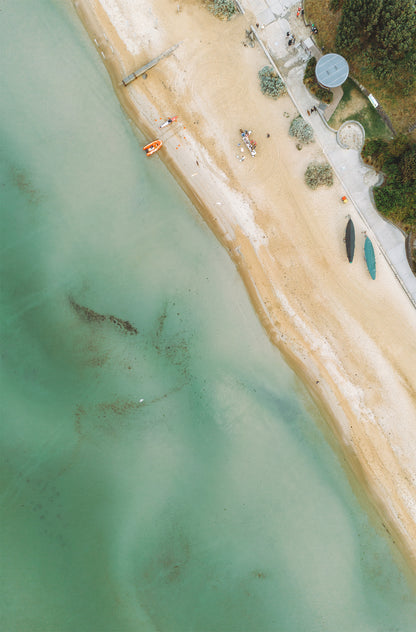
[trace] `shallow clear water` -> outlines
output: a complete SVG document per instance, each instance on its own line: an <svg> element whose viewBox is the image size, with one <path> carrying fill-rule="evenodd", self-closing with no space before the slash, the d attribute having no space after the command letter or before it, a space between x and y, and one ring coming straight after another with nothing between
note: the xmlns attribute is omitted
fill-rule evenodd
<svg viewBox="0 0 416 632"><path fill-rule="evenodd" d="M1 79L0 116L1 133L1 417L1 629L5 631L199 631L370 632L415 630L416 600L394 562L386 541L375 532L353 495L343 471L316 424L308 397L262 331L233 265L158 159L147 160L121 111L105 71L68 2L4 0L0 15ZM99 319L99 314L130 322L138 331L130 334L119 320Z"/></svg>

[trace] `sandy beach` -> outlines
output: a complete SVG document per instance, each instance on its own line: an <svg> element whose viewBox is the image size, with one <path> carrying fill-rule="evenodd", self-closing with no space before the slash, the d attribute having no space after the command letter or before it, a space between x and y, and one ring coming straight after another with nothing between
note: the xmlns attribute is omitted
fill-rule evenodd
<svg viewBox="0 0 416 632"><path fill-rule="evenodd" d="M318 141L297 150L296 141L287 134L290 123L298 111L288 95L275 101L261 94L257 72L268 63L260 47L244 47L245 31L253 21L251 14L238 15L228 23L213 17L198 0L78 0L73 3L109 72L117 94L127 114L149 141L161 137L165 146L149 160L163 160L235 262L268 335L303 380L322 411L343 456L377 511L379 527L384 527L401 550L409 566L416 569L416 389L414 378L416 351L416 311L376 247L377 279L373 282L366 269L363 253L365 227L353 207L341 204L342 184L336 178L333 187L311 191L302 178L309 162L325 160ZM121 79L178 42L177 50L148 72L147 79L139 78L124 88ZM343 241L348 212L356 227L356 254L353 264L348 264ZM252 129L258 150L255 158L241 152L239 128ZM160 131L162 120L177 114L178 121Z"/></svg>

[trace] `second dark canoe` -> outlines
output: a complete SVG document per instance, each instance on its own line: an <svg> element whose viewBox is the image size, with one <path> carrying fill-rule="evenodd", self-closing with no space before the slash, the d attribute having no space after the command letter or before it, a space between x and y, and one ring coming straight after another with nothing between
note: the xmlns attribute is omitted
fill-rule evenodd
<svg viewBox="0 0 416 632"><path fill-rule="evenodd" d="M347 224L345 238L347 254L348 259L350 263L353 261L355 246L355 231L353 223L350 218Z"/></svg>

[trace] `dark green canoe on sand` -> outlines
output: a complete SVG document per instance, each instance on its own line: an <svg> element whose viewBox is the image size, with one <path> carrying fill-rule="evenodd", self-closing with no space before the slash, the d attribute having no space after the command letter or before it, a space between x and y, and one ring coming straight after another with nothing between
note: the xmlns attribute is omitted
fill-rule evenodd
<svg viewBox="0 0 416 632"><path fill-rule="evenodd" d="M374 249L372 243L368 237L366 237L364 249L365 254L365 258L369 272L373 280L375 279L376 275L376 266Z"/></svg>
<svg viewBox="0 0 416 632"><path fill-rule="evenodd" d="M351 219L349 219L346 228L345 240L346 244L347 256L350 263L353 261L355 246L355 232L354 225Z"/></svg>

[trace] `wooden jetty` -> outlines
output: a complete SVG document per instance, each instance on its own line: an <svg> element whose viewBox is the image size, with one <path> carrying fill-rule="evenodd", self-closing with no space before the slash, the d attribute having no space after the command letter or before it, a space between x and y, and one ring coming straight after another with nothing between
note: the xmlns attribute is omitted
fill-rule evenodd
<svg viewBox="0 0 416 632"><path fill-rule="evenodd" d="M172 54L174 50L178 47L180 43L178 43L167 50L137 70L126 77L122 81L125 86L126 86L134 80L146 72L158 63L162 59Z"/></svg>

